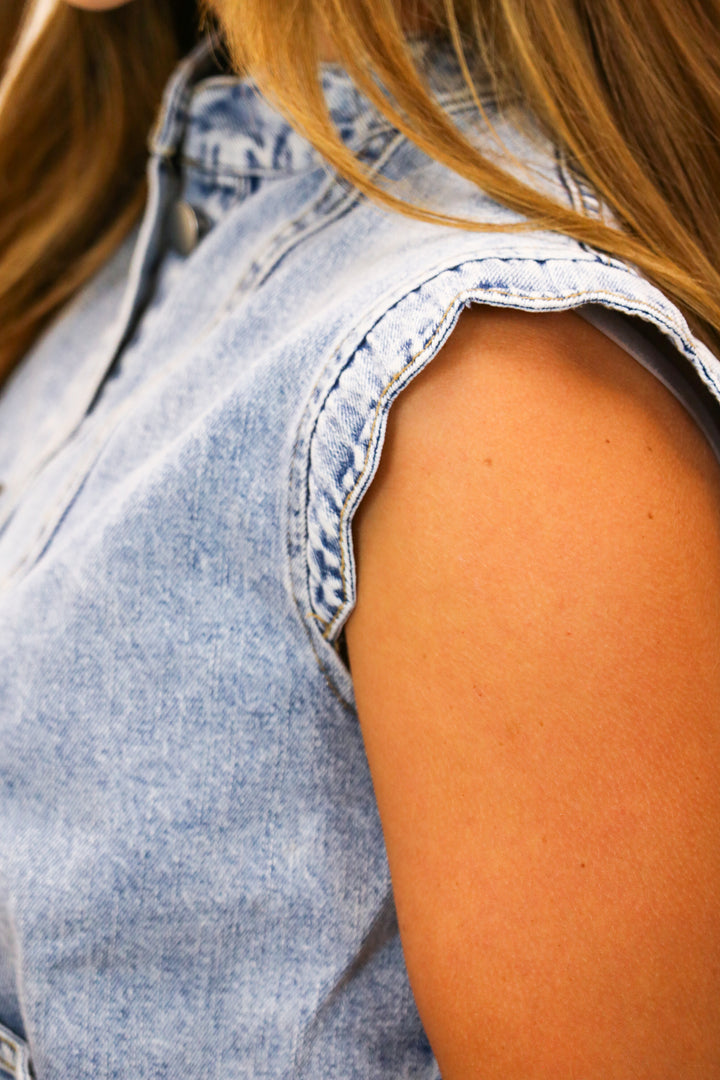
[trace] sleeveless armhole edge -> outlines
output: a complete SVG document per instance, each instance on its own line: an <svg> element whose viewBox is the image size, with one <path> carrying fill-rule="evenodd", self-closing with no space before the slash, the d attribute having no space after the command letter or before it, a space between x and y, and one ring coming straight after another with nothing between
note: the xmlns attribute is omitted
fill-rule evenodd
<svg viewBox="0 0 720 1080"><path fill-rule="evenodd" d="M689 410L718 454L720 447L720 360L692 336L684 317L671 301L630 267L605 257L521 258L514 256L470 259L426 273L423 280L386 306L382 313L357 322L357 331L334 350L321 372L303 412L293 448L287 542L293 598L319 664L334 691L349 707L353 705L352 679L337 644L356 597L356 572L351 529L353 517L378 469L391 405L403 390L437 355L466 306L477 303L532 312L553 312L583 308L583 316L652 371ZM643 360L632 347L650 335L680 374L671 386L654 364ZM691 386L692 405L677 391L680 385ZM646 357L658 346L648 345Z"/></svg>

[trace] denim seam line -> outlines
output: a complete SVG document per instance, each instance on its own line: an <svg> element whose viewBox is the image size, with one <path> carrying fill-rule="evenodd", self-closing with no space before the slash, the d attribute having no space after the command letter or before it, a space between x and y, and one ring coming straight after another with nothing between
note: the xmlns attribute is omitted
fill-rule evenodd
<svg viewBox="0 0 720 1080"><path fill-rule="evenodd" d="M320 388L328 373L332 372L347 339L346 333L341 342L330 351L330 358L319 374L307 396L308 404L303 412L296 432L290 460L286 541L291 595L319 669L331 691L344 706L352 710L351 688L347 694L342 691L321 655L314 638L313 627L317 625L324 631L320 636L325 645L331 645L327 632L328 621L315 611L307 608L303 595L312 603L309 576L308 547L309 543L307 518L309 502L308 483L312 469L309 460L319 418L337 384L340 372L336 372L333 382L319 398ZM385 317L394 305L401 302L432 279L432 274L397 299L391 307L384 308L357 340L343 366L343 370L352 364L354 357L370 333ZM537 257L513 254L504 259L500 256L492 256L495 261L519 261L537 263ZM439 268L437 275L458 268L457 264ZM564 262L585 264L587 259L574 259L566 257ZM299 504L294 506L294 497L300 496ZM305 421L311 421L307 430Z"/></svg>
<svg viewBox="0 0 720 1080"><path fill-rule="evenodd" d="M83 455L52 505L43 516L34 538L0 582L0 591L9 586L28 568L35 564L47 547L71 502L79 491L105 443L125 414L138 400L138 394L134 394L110 415L92 440L89 450ZM141 395L159 379L181 363L187 351L211 332L235 307L240 296L261 284L273 270L281 258L312 232L318 230L352 207L358 194L354 188L347 190L341 188L337 177L331 176L321 192L289 225L299 226L304 217L312 215L335 189L341 193L333 216L317 214L313 229L297 228L296 233L287 239L292 241L285 251L271 253L271 265L259 276L254 276L254 271L263 270L258 264L263 257L252 262L245 276L233 291L228 299L181 353L137 393ZM392 143L388 149L395 152Z"/></svg>
<svg viewBox="0 0 720 1080"><path fill-rule="evenodd" d="M388 397L418 359L431 348L446 328L449 314L455 309L459 311L459 302L487 302L492 297L501 298L514 297L517 302L514 306L528 309L527 301L552 303L552 310L567 309L578 305L572 301L597 302L613 300L616 306L637 316L648 315L656 325L665 326L674 339L679 338L677 345L704 373L711 386L715 383L697 354L676 322L670 320L662 309L648 300L628 303L628 296L618 291L585 289L561 296L544 294L524 297L515 290L497 288L489 290L470 288L459 291L442 314L432 335L404 366L384 387L376 405L363 461L355 481L343 502L337 522L338 530L336 535L340 556L339 579L343 595L331 619L326 619L313 609L306 611L295 592L295 602L305 614L305 619L322 627L322 637L328 642L348 604L348 547L347 522L348 510L367 477L368 467L373 450L378 423L386 409ZM307 451L304 455L307 467L306 478L303 488L305 496L302 530L304 538L296 546L304 549L304 593L311 598L309 550L313 549L308 532L309 478L313 470L310 459L317 423L331 396L337 389L339 373L320 404L305 443ZM371 326L344 365L343 371L352 364L353 357L373 328ZM571 263L586 260L566 259ZM337 353L328 368L337 360Z"/></svg>
<svg viewBox="0 0 720 1080"><path fill-rule="evenodd" d="M319 195L289 225L299 226L304 217L309 217L335 189L341 193L333 216L317 214L313 223L314 229L298 227L296 232L288 238L291 242L285 251L271 252L271 265L258 275L253 272L264 270L256 261L251 264L246 274L225 303L178 356L155 375L152 379L108 416L100 431L96 432L89 449L73 471L53 504L42 518L34 539L0 582L0 590L6 588L20 575L40 558L58 527L72 499L76 496L105 443L125 414L154 383L182 362L187 351L213 330L235 307L240 296L254 288L267 278L282 257L312 232L318 230L352 207L359 193L352 187L348 191L341 188L337 177L331 176ZM394 152L394 142L387 149Z"/></svg>
<svg viewBox="0 0 720 1080"><path fill-rule="evenodd" d="M0 582L0 591L11 585L16 578L35 564L47 548L70 506L78 494L108 442L125 416L163 380L185 361L187 355L211 330L215 324L200 329L195 337L170 361L155 373L132 394L116 406L95 432L88 434L88 447L72 470L59 495L40 520L34 539Z"/></svg>
<svg viewBox="0 0 720 1080"><path fill-rule="evenodd" d="M302 169L285 171L271 168L256 167L244 169L238 169L208 164L201 159L182 154L177 157L178 163L188 169L201 174L204 180L215 181L240 181L246 178L255 178L267 181L301 176L313 171L322 163L319 161Z"/></svg>
<svg viewBox="0 0 720 1080"><path fill-rule="evenodd" d="M124 415L136 405L139 395L143 396L160 378L164 378L176 366L181 364L188 349L184 350L152 378L149 383L123 403L105 422L92 440L88 449L72 472L51 508L43 516L34 539L9 571L0 585L0 589L5 588L28 567L34 564L46 548L52 536L58 527L69 504L78 492L104 445ZM325 628L323 636L328 637L347 604L345 591L345 598L331 620L326 620L316 614L317 621ZM203 328L187 347L195 347L200 339L220 321L219 317ZM694 354L689 354L700 367L709 384L715 385L715 381L702 363L701 358ZM591 295L624 300L622 294L607 291ZM513 291L495 289L483 295L513 295ZM647 304L648 312L654 311L660 320L664 322L661 310ZM557 300L556 297L532 297L536 300ZM567 259L568 262L584 262L585 260ZM501 261L518 261L516 257ZM523 261L538 262L529 257ZM580 295L590 295L585 290ZM324 401L330 397L330 390ZM357 347L363 344L360 340ZM347 363L351 363L352 356Z"/></svg>
<svg viewBox="0 0 720 1080"><path fill-rule="evenodd" d="M275 270L279 264L298 244L338 219L366 198L361 192L337 175L333 174L327 180L320 193L292 221L285 223L267 243L262 254L254 259L243 276L236 284L226 302L218 313L218 320L234 308L239 298L262 285ZM387 143L372 168L371 175L387 164L391 157L404 142L404 136L397 135Z"/></svg>
<svg viewBox="0 0 720 1080"><path fill-rule="evenodd" d="M296 170L287 170L261 167L241 168L186 154L179 150L174 157L179 163L195 170L207 179L231 179L249 176L264 179L283 178L304 175L324 165L323 157L317 152L317 160L312 164ZM362 134L356 147L352 147L354 155L360 156L371 142L383 135L402 134L390 122L372 124ZM466 92L460 93L456 92L452 95L448 95L443 107L448 116L454 117L476 109L475 101ZM495 100L492 96L480 97L480 102L483 108L490 108Z"/></svg>
<svg viewBox="0 0 720 1080"><path fill-rule="evenodd" d="M476 290L469 289L458 293L442 314L441 320L432 336L395 376L385 385L378 402L369 435L368 445L362 467L355 483L346 496L342 506L339 521L340 534L338 538L341 552L340 575L343 587L343 600L335 614L323 631L323 635L327 640L348 604L346 579L347 543L344 536L347 511L353 497L365 478L365 474L370 457L375 431L387 397L393 388L424 353L431 348L435 340L440 336L448 317L459 301L464 302L468 300L483 303L488 295L513 295L511 290L491 289L478 294ZM591 295L595 298L601 296L627 300L622 294L605 291L584 290L574 293L566 294L562 297L563 301ZM532 296L533 300L548 301L555 298L547 296ZM559 310L570 310L577 305L571 304ZM645 310L652 311L652 305L647 305ZM661 309L655 308L656 313L660 314Z"/></svg>
<svg viewBox="0 0 720 1080"><path fill-rule="evenodd" d="M291 221L285 224L266 245L265 255L254 260L246 273L235 286L224 306L219 310L218 319L234 306L238 297L260 286L275 269L281 260L300 242L339 218L360 203L367 200L367 196L334 172L315 200ZM371 179L386 166L397 151L408 142L407 137L391 126L380 131L389 138L368 172ZM457 112L474 107L474 102L465 95L458 103ZM357 150L358 155L379 136L376 129L364 141ZM337 201L333 202L333 195L337 195ZM304 219L309 223L303 228Z"/></svg>
<svg viewBox="0 0 720 1080"><path fill-rule="evenodd" d="M72 410L72 422L55 438L48 443L20 481L12 503L8 505L2 520L3 525L10 520L22 496L32 485L42 471L70 441L88 415L97 396L135 324L136 317L143 304L151 263L155 256L155 247L161 232L162 208L170 178L162 163L151 159L148 163L149 184L146 205L135 237L126 280L117 314L103 336L102 345L93 351L89 378L83 381L84 406L80 409ZM83 299L82 293L78 298L80 303Z"/></svg>
<svg viewBox="0 0 720 1080"><path fill-rule="evenodd" d="M573 209L586 216L603 224L607 224L603 209L607 209L599 198L588 192L581 178L564 151L556 146L554 155L557 176L571 203ZM580 248L594 255L597 261L609 266L618 265L619 261L611 256L594 248L587 242L579 241Z"/></svg>

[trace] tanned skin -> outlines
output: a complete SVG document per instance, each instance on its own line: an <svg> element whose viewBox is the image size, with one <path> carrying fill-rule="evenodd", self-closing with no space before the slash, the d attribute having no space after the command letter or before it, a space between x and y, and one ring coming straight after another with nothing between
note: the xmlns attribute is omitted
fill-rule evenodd
<svg viewBox="0 0 720 1080"><path fill-rule="evenodd" d="M669 392L619 348L573 313L535 314L478 308L465 313L441 353L404 393L392 411L381 467L355 522L359 599L346 631L359 712L384 829L407 965L421 1015L445 1080L719 1080L720 1068L720 469L701 432Z"/></svg>

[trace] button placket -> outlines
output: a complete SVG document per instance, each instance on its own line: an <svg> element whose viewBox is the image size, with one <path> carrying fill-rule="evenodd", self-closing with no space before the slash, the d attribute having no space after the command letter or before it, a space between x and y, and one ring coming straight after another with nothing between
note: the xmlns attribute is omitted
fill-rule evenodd
<svg viewBox="0 0 720 1080"><path fill-rule="evenodd" d="M149 165L149 191L146 209L130 263L129 276L117 318L102 343L94 350L68 383L62 408L54 410L53 417L59 421L52 426L46 439L40 441L35 454L22 460L12 475L2 478L5 486L0 513L0 527L8 519L22 494L42 470L80 426L129 336L150 290L154 266L162 246L164 209L173 197L175 180L166 162L153 159Z"/></svg>
<svg viewBox="0 0 720 1080"><path fill-rule="evenodd" d="M75 433L91 408L104 382L130 337L149 298L158 264L168 244L167 219L178 196L180 184L175 161L184 133L187 100L195 80L212 64L212 40L208 38L199 45L179 67L167 90L154 127L148 139L149 157L147 168L147 199L130 260L126 283L117 313L85 360L69 376L60 403L55 399L51 422L45 435L34 432L31 452L26 454L2 476L0 486L0 528L10 519L19 500L41 471ZM207 232L207 222L197 214L197 237Z"/></svg>

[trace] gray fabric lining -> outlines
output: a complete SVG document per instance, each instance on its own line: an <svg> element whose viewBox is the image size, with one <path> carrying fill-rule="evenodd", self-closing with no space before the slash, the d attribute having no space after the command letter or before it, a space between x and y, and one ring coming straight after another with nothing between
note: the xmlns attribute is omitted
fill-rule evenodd
<svg viewBox="0 0 720 1080"><path fill-rule="evenodd" d="M693 386L670 356L653 343L643 329L643 325L639 320L598 304L585 304L573 310L623 349L663 383L663 384L684 407L704 434L720 463L720 429L703 397Z"/></svg>

